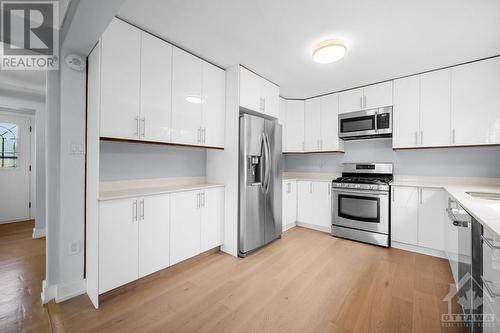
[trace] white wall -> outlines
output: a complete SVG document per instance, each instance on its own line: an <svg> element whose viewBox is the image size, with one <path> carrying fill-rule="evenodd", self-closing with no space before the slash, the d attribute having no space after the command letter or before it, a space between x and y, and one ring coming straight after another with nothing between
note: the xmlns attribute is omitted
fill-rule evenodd
<svg viewBox="0 0 500 333"><path fill-rule="evenodd" d="M35 219L35 228L38 232L43 234L45 229L46 219L46 162L45 158L46 150L46 140L45 136L46 132L46 110L44 101L39 101L37 97L33 100L30 96L23 97L18 95L14 98L11 94L5 95L0 92L0 108L13 109L21 113L31 114L30 110L34 110L35 120L35 124L33 124L35 139L35 147L31 148L36 150L35 160L30 161L34 167L35 177L35 183L31 184L32 188L32 215Z"/></svg>

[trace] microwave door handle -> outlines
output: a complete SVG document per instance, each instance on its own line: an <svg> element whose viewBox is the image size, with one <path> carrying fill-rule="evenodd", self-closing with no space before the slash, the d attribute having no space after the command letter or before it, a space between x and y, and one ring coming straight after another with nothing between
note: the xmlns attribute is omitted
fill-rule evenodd
<svg viewBox="0 0 500 333"><path fill-rule="evenodd" d="M374 116L375 133L376 131L378 134L378 110L376 110Z"/></svg>

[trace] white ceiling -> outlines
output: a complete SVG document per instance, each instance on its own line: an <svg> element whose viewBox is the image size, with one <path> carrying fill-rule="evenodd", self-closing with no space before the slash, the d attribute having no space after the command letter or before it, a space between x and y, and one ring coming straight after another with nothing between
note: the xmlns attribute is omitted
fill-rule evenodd
<svg viewBox="0 0 500 333"><path fill-rule="evenodd" d="M490 56L500 54L500 0L494 0L325 0L204 0L127 0L119 12L119 16L225 68L240 63L281 86L281 95L290 98L303 98L372 83ZM310 53L317 42L330 37L342 38L349 48L346 57L333 64L321 65L312 62Z"/></svg>

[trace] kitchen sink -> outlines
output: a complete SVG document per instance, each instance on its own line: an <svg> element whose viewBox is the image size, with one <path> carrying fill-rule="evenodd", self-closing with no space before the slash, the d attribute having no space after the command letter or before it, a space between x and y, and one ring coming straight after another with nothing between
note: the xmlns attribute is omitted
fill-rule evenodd
<svg viewBox="0 0 500 333"><path fill-rule="evenodd" d="M495 200L500 201L500 193L479 192L478 192L465 192L469 195L475 198L485 199L490 200Z"/></svg>

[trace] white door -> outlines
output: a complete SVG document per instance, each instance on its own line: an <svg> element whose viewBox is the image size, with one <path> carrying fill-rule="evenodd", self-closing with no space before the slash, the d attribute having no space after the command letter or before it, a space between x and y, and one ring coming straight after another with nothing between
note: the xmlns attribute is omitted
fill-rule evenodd
<svg viewBox="0 0 500 333"><path fill-rule="evenodd" d="M141 78L140 72L141 58L141 31L127 23L115 18L108 27L104 33L101 40L101 101L100 124L100 137L106 137L132 139L139 139L140 84Z"/></svg>
<svg viewBox="0 0 500 333"><path fill-rule="evenodd" d="M305 106L304 101L296 100L289 100L285 101L286 105L286 110L285 114L286 124L284 129L285 137L285 143L284 147L286 152L302 152L304 148L304 112Z"/></svg>
<svg viewBox="0 0 500 333"><path fill-rule="evenodd" d="M332 94L321 97L321 125L321 151L337 151L342 150L340 146L340 141L338 135L338 94Z"/></svg>
<svg viewBox="0 0 500 333"><path fill-rule="evenodd" d="M29 117L18 116L4 113L0 113L0 219L0 223L30 219L30 178L31 150L30 119Z"/></svg>
<svg viewBox="0 0 500 333"><path fill-rule="evenodd" d="M198 191L188 191L171 194L171 219L170 242L171 246L170 251L170 264L172 265L199 254L201 250L201 231L200 227L201 211L201 198Z"/></svg>
<svg viewBox="0 0 500 333"><path fill-rule="evenodd" d="M224 215L224 187L219 187L217 188L207 189L201 192L201 235L201 252L209 250L221 245L222 243L222 230Z"/></svg>
<svg viewBox="0 0 500 333"><path fill-rule="evenodd" d="M141 95L140 99L141 137L148 141L170 142L171 119L172 69L172 46L162 40L142 31L141 60L141 84L140 89Z"/></svg>
<svg viewBox="0 0 500 333"><path fill-rule="evenodd" d="M320 151L321 125L321 105L320 98L313 98L305 101L305 136L304 151Z"/></svg>
<svg viewBox="0 0 500 333"><path fill-rule="evenodd" d="M357 111L363 109L363 88L357 88L359 89L354 89L342 92L339 93L339 114L350 112Z"/></svg>
<svg viewBox="0 0 500 333"><path fill-rule="evenodd" d="M225 71L206 62L203 62L202 83L202 93L203 97L202 110L202 139L203 145L213 147L224 147L225 133Z"/></svg>
<svg viewBox="0 0 500 333"><path fill-rule="evenodd" d="M389 106L393 105L393 83L394 82L390 81L364 87L364 109L370 109L382 107Z"/></svg>
<svg viewBox="0 0 500 333"><path fill-rule="evenodd" d="M297 220L297 181L288 181L283 183L283 204L282 221L283 227L285 227L296 222Z"/></svg>
<svg viewBox="0 0 500 333"><path fill-rule="evenodd" d="M417 209L418 197L418 188L414 187L404 187L397 186L392 187L391 232L391 240L413 245L417 245L418 215Z"/></svg>
<svg viewBox="0 0 500 333"><path fill-rule="evenodd" d="M313 224L313 212L312 189L312 182L306 181L297 181L297 221L302 223Z"/></svg>
<svg viewBox="0 0 500 333"><path fill-rule="evenodd" d="M420 75L416 75L400 79L394 81L394 95L393 118L393 148L397 148L414 147L419 145L419 134L420 112L419 108L420 98Z"/></svg>
<svg viewBox="0 0 500 333"><path fill-rule="evenodd" d="M452 70L452 96L451 100L452 106L452 143L461 145L482 144L500 144L500 58L494 58L465 65L454 67Z"/></svg>
<svg viewBox="0 0 500 333"><path fill-rule="evenodd" d="M445 211L446 205L445 198L445 194L442 189L420 188L419 198L418 219L418 245L432 249L444 251L445 249L445 244L444 225L446 221Z"/></svg>
<svg viewBox="0 0 500 333"><path fill-rule="evenodd" d="M168 194L151 196L140 199L139 206L139 221L138 236L139 242L138 249L139 265L138 272L140 278L165 268L169 266L170 258L170 198Z"/></svg>
<svg viewBox="0 0 500 333"><path fill-rule="evenodd" d="M312 182L312 192L313 213L312 224L316 225L324 229L330 229L332 220L331 215L331 183L327 182Z"/></svg>
<svg viewBox="0 0 500 333"><path fill-rule="evenodd" d="M438 146L450 144L450 122L451 72L449 69L422 74L420 78L420 113L421 117L420 126L420 143L424 146Z"/></svg>
<svg viewBox="0 0 500 333"><path fill-rule="evenodd" d="M202 61L198 58L186 52L174 47L173 52L173 72L172 95L172 142L181 144L200 145L201 139L202 103L204 102L202 96Z"/></svg>
<svg viewBox="0 0 500 333"><path fill-rule="evenodd" d="M99 294L103 293L130 282L138 278L138 229L139 209L138 199L127 199L107 201L100 202L99 211Z"/></svg>
<svg viewBox="0 0 500 333"><path fill-rule="evenodd" d="M254 111L262 112L261 107L261 78L257 75L250 71L240 66L240 106L247 109Z"/></svg>

